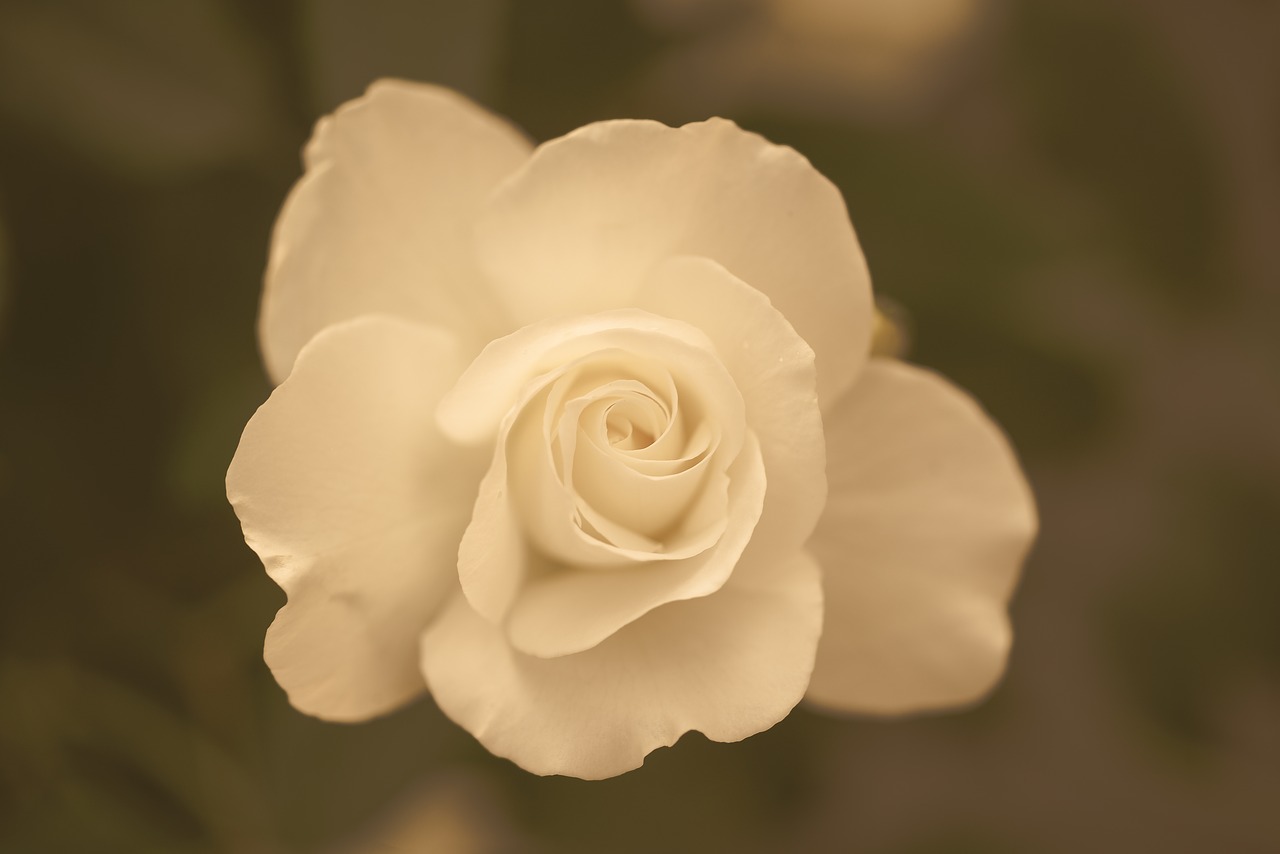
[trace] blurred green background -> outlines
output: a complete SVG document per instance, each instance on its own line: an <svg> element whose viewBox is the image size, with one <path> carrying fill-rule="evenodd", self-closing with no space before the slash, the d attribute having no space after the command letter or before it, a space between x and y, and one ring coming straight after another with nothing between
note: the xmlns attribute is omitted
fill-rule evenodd
<svg viewBox="0 0 1280 854"><path fill-rule="evenodd" d="M7 852L618 851L860 851L884 853L1280 851L1280 51L1280 3L1265 0L1034 0L906 3L893 26L860 19L853 0L831 26L790 23L776 0L344 0L0 0L0 850ZM594 119L634 115L676 122L722 113L804 153L843 190L879 290L906 308L915 340L911 356L970 388L1013 437L1038 494L1044 529L1012 608L1017 638L1007 679L988 703L971 712L890 723L826 718L802 708L773 730L734 746L691 735L624 777L599 783L535 778L488 754L426 701L366 726L327 725L292 711L261 660L262 633L284 599L242 540L221 483L244 421L268 393L253 329L270 228L314 120L386 74L451 84L546 140Z"/></svg>

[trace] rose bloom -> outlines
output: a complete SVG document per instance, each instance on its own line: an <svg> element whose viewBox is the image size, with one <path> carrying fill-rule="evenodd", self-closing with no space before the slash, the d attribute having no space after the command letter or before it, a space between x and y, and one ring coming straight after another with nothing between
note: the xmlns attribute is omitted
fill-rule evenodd
<svg viewBox="0 0 1280 854"><path fill-rule="evenodd" d="M1031 494L1007 441L974 401L934 373L868 353L875 314L867 269L839 191L801 156L719 118L674 129L649 121L600 121L534 148L519 131L456 94L431 86L385 80L319 123L275 228L258 329L267 367L278 386L246 426L226 483L248 543L289 598L266 634L265 659L296 709L330 721L360 721L395 710L425 692L490 750L535 773L604 778L638 767L648 753L695 729L716 741L736 741L773 726L802 699L833 712L891 715L972 703L1000 678L1012 638L1005 606L1037 524Z"/></svg>

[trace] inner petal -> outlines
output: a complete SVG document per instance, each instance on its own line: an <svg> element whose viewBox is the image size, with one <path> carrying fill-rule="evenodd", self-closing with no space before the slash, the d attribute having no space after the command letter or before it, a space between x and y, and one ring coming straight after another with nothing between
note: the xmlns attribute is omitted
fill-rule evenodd
<svg viewBox="0 0 1280 854"><path fill-rule="evenodd" d="M667 514L665 519L631 515L632 508L619 508L605 500L606 511L595 506L595 497L645 488L645 481L689 469L710 454L719 441L720 430L701 425L687 438L679 413L672 419L678 384L662 363L612 348L587 356L542 377L528 396L506 437L512 466L510 484L528 539L553 567L610 568L640 561L680 560L700 553L715 544L724 528L724 519L711 519L706 524L677 525L676 513L691 504L699 489L691 476L679 495L647 502ZM603 452L630 467L629 475L642 481L639 485L601 478L589 494L582 494L574 469L582 445ZM631 415L632 433L645 432L659 435L647 449L624 450L609 442L607 419L619 403L626 403L618 417ZM639 455L660 445L681 451L674 460L649 460ZM676 531L665 542L649 534ZM724 505L722 495L710 505Z"/></svg>
<svg viewBox="0 0 1280 854"><path fill-rule="evenodd" d="M708 593L726 579L759 515L764 483L758 448L746 427L744 399L718 353L697 328L646 312L624 310L530 326L491 344L475 360L437 407L435 419L447 437L463 445L495 441L493 462L480 487L471 522L458 549L458 578L469 603L489 621L510 622L516 605L536 590L557 601L578 583L614 591L627 614L637 615L663 602ZM659 479L700 466L706 477L677 525L648 527L663 534L661 543L613 521L574 491L574 460L589 445L626 460L631 473ZM606 403L597 422L583 421L585 408L608 397L610 403L639 395L649 400L630 403L665 413L662 428L630 412L633 430L651 424L655 439L644 448L626 449L609 443ZM652 576L653 597L638 603L621 576ZM627 616L602 618L601 631L608 635ZM755 462L736 475L748 455ZM538 651L556 655L552 645ZM680 506L674 499L660 506Z"/></svg>
<svg viewBox="0 0 1280 854"><path fill-rule="evenodd" d="M609 353L600 364L585 364L554 382L543 415L544 432L562 489L572 498L574 524L587 535L622 549L656 555L671 551L682 552L710 547L722 526L714 524L688 524L684 516L705 488L708 465L719 432L700 422L690 442L679 406L678 385L664 366L631 358L621 364L617 354ZM617 372L646 377L641 379L615 379L592 388L593 381ZM674 458L653 457L659 446ZM703 406L686 404L685 411L699 413ZM695 393L685 400L698 401ZM580 395L565 401L568 394Z"/></svg>
<svg viewBox="0 0 1280 854"><path fill-rule="evenodd" d="M579 396L562 403L565 393L560 386L566 384L577 386L581 384L581 376L575 375L554 386L549 394L543 416L544 437L550 447L560 482L568 489L572 489L573 476L572 469L583 420L588 417L595 425L595 432L603 436L605 445L613 449L614 443L608 439L607 412L613 404L629 395L652 398L652 393L644 383L628 379L612 381L593 389L583 391ZM648 418L650 432L656 432L667 417L667 408L659 402L660 414ZM628 435L635 430L629 426L626 431Z"/></svg>
<svg viewBox="0 0 1280 854"><path fill-rule="evenodd" d="M594 442L578 443L573 465L573 487L577 495L580 512L589 519L596 514L654 541L662 548L672 544L669 537L682 521L689 506L700 494L706 483L706 475L712 455L704 454L692 465L669 474L650 474L636 469L625 455L610 449L602 449Z"/></svg>
<svg viewBox="0 0 1280 854"><path fill-rule="evenodd" d="M646 448L653 444L656 437L664 432L667 424L667 414L650 395L638 394L609 400L603 404L601 415L609 445L620 450L637 450Z"/></svg>
<svg viewBox="0 0 1280 854"><path fill-rule="evenodd" d="M660 485L655 475L635 470L626 445L651 445L653 435L667 435L670 410L663 400L644 384L634 380L616 380L567 402L558 416L555 435L547 437L557 450L562 487L573 496L575 523L587 534L620 548L656 554L667 551L661 535L672 526L673 516L689 503L700 479L686 479L684 486ZM582 441L589 433L597 439ZM556 416L548 412L547 420Z"/></svg>
<svg viewBox="0 0 1280 854"><path fill-rule="evenodd" d="M647 453L653 446L636 451L624 452L610 445L602 430L598 430L589 425L583 425L580 429L581 437L594 445L602 452L625 455L628 465L635 471L654 476L675 474L691 467L709 453L718 441L719 433L716 427L706 422L696 423L691 434L685 429L682 417L676 417L669 426L666 433L655 441L654 445L668 442L677 449L669 458L647 459Z"/></svg>
<svg viewBox="0 0 1280 854"><path fill-rule="evenodd" d="M659 364L624 351L610 348L581 359L551 384L543 413L543 431L553 446L553 455L564 480L568 480L565 446L571 447L575 439L567 433L590 405L600 400L597 418L603 425L605 412L612 404L632 398L645 398L657 409L643 413L634 402L619 414L613 428L616 437L623 442L639 441L628 438L635 428L632 419L639 416L653 436L665 432L665 425L670 421L676 396L675 383L670 373ZM571 411L572 418L565 417Z"/></svg>
<svg viewBox="0 0 1280 854"><path fill-rule="evenodd" d="M719 589L734 571L759 518L765 490L763 463L755 437L748 433L742 452L726 471L708 471L707 486L688 513L715 531L709 547L684 560L633 562L607 572L557 571L534 576L513 606L506 623L509 641L520 651L540 657L567 655L590 648L629 622L665 603L708 595ZM710 509L714 522L705 513Z"/></svg>

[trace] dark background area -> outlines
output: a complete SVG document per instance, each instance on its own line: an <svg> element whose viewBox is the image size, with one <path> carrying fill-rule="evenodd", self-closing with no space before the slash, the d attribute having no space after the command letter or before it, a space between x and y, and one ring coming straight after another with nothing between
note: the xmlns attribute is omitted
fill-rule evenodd
<svg viewBox="0 0 1280 854"><path fill-rule="evenodd" d="M293 852L355 850L400 814L440 851L864 851L885 854L1280 851L1280 50L1280 4L1263 0L1024 0L973 4L962 28L923 58L903 49L892 74L804 59L868 47L779 43L750 1L706 3L701 21L661 25L641 1L286 2L0 0L0 851ZM253 330L271 226L315 119L387 74L451 84L545 140L592 120L629 115L677 122L719 113L803 152L843 190L879 291L904 307L913 331L912 357L971 390L1012 436L1038 495L1043 529L1013 606L1016 642L1007 679L986 704L962 714L888 722L831 719L801 707L773 730L733 746L689 735L625 777L599 783L536 778L488 754L427 701L363 726L326 725L292 710L261 660L262 634L283 599L243 540L221 483L244 422L268 393Z"/></svg>

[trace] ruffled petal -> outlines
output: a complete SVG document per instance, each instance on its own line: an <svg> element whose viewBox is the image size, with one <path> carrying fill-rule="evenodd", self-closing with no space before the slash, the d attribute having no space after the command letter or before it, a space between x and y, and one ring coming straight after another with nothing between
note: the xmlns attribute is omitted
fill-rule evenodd
<svg viewBox="0 0 1280 854"><path fill-rule="evenodd" d="M436 324L452 331L469 354L511 326L476 265L471 248L471 228L476 215L495 185L527 160L532 146L518 130L452 91L428 85L386 80L373 84L367 93L319 122L305 152L306 175L294 186L275 225L258 332L269 373L278 382L288 375L299 349L324 326L364 314L379 313Z"/></svg>
<svg viewBox="0 0 1280 854"><path fill-rule="evenodd" d="M769 546L789 555L806 541L814 529L826 501L826 455L821 412L817 402L813 351L763 293L754 289L715 262L705 258L675 257L660 264L637 294L637 307L696 326L709 338L743 396L747 421L760 443L768 478L765 506L754 536L753 550Z"/></svg>
<svg viewBox="0 0 1280 854"><path fill-rule="evenodd" d="M565 367L574 361L606 349L620 349L674 362L696 349L714 354L714 346L703 332L690 325L631 308L533 323L490 343L472 362L441 402L438 417L443 432L459 443L484 444L496 438L503 420L519 402L533 377ZM735 421L741 422L741 413L735 413Z"/></svg>
<svg viewBox="0 0 1280 854"><path fill-rule="evenodd" d="M451 338L441 331L399 320L369 317L324 329L301 352L293 372L249 421L227 475L227 490L248 542L289 597L267 634L265 658L295 707L320 718L356 721L392 710L425 690L416 657L418 638L444 598L456 589L456 553L485 462L485 454L455 447L440 435L434 422L434 406L463 366Z"/></svg>
<svg viewBox="0 0 1280 854"><path fill-rule="evenodd" d="M651 750L672 744L685 732L698 729L713 741L735 742L771 727L786 716L802 696L810 674L822 621L821 586L816 566L809 556L799 553L751 575L751 584L735 578L715 595L666 605L647 614L591 650L551 660L519 654L507 641L501 629L477 615L459 595L422 637L422 668L431 691L443 711L494 753L538 775L560 774L589 779L607 778L638 767Z"/></svg>
<svg viewBox="0 0 1280 854"><path fill-rule="evenodd" d="M706 336L685 323L630 309L530 325L490 345L469 367L442 402L436 415L446 434L462 442L496 441L492 465L481 485L473 517L459 547L459 580L470 605L487 620L504 626L512 643L527 654L549 657L576 653L595 645L623 626L664 603L712 594L723 586L752 537L766 495L766 475L758 440L744 429L744 401ZM659 544L634 529L653 518L645 504L665 496L654 484L681 476L642 454L628 460L635 477L606 484L584 482L580 493L571 477L560 478L560 466L587 482L593 473L588 449L580 452L587 461L575 467L576 408L556 396L559 389L589 409L596 376L650 378L636 387L659 386L658 373L679 389L680 404L670 401L671 415L682 406L694 420L691 436L683 436L682 447L705 448L710 466L688 468L699 480L681 520ZM609 534L622 546L593 536L576 519L578 515L604 528L601 508L617 510L631 542ZM603 489L626 491L613 506L602 499ZM570 437L559 445L561 461L551 452L552 433ZM615 378L599 387L616 391ZM716 436L709 445L702 428Z"/></svg>
<svg viewBox="0 0 1280 854"><path fill-rule="evenodd" d="M991 689L1002 674L1012 636L1005 607L1037 527L1033 497L1013 452L1001 431L970 397L936 374L893 360L875 359L826 417L830 490L827 507L809 546L822 565L828 617L807 699L831 710L894 715L973 702Z"/></svg>
<svg viewBox="0 0 1280 854"><path fill-rule="evenodd" d="M792 148L775 145L720 118L675 129L650 121L611 121L592 124L538 147L531 160L499 188L478 226L479 254L496 287L518 324L629 305L653 266L671 255L700 255L713 259L769 297L817 354L818 390L825 404L848 386L866 359L873 315L868 271L839 191Z"/></svg>
<svg viewBox="0 0 1280 854"><path fill-rule="evenodd" d="M508 637L517 650L544 658L577 653L592 648L622 628L666 603L719 594L751 542L766 494L766 476L758 444L750 433L745 446L729 470L723 532L712 547L681 560L647 562L600 569L559 569L528 581L526 588L515 601L507 621Z"/></svg>

